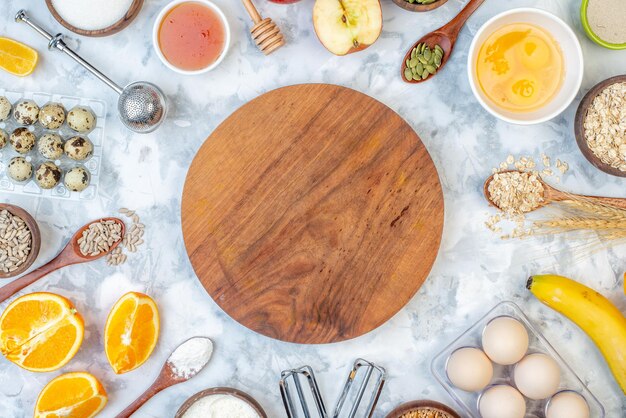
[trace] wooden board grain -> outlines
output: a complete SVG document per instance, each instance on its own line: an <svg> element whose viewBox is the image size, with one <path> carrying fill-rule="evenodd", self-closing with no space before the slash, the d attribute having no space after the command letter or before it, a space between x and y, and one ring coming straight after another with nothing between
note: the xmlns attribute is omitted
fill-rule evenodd
<svg viewBox="0 0 626 418"><path fill-rule="evenodd" d="M396 314L414 295L426 279L437 255L444 221L443 195L435 166L420 139L408 124L389 108L364 94L343 87L320 84L308 84L282 88L263 95L243 106L218 127L203 145L191 165L183 191L182 224L185 243L192 265L203 286L224 311L243 325L266 336L297 343L328 343L354 338L375 329Z"/></svg>

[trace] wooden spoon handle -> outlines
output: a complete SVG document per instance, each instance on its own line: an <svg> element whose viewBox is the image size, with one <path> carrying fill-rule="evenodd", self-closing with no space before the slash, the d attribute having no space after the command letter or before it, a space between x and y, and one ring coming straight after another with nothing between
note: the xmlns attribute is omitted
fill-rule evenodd
<svg viewBox="0 0 626 418"><path fill-rule="evenodd" d="M0 303L3 302L24 288L32 284L43 277L65 266L78 263L77 261L67 257L65 249L58 256L46 264L0 288Z"/></svg>
<svg viewBox="0 0 626 418"><path fill-rule="evenodd" d="M116 418L128 418L133 414L142 406L149 400L154 396L163 390L170 386L162 382L160 378L159 378L137 399L115 417Z"/></svg>
<svg viewBox="0 0 626 418"><path fill-rule="evenodd" d="M261 22L262 18L258 11L252 2L252 0L242 0L244 6L255 24Z"/></svg>
<svg viewBox="0 0 626 418"><path fill-rule="evenodd" d="M452 19L449 23L442 27L439 31L448 34L448 35L454 44L458 35L465 23L474 12L483 4L485 0L470 0L466 6L461 10L457 16Z"/></svg>

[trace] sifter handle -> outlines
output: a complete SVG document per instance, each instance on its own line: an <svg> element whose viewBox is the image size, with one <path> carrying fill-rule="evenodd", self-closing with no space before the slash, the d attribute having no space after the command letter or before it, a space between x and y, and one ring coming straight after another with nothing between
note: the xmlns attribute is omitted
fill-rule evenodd
<svg viewBox="0 0 626 418"><path fill-rule="evenodd" d="M66 54L102 81L119 94L121 94L123 90L121 87L77 54L70 48L66 44L63 40L63 34L52 35L30 19L24 9L22 9L17 13L15 18L16 22L21 22L25 23L32 28L49 41L48 46L49 49L56 49Z"/></svg>

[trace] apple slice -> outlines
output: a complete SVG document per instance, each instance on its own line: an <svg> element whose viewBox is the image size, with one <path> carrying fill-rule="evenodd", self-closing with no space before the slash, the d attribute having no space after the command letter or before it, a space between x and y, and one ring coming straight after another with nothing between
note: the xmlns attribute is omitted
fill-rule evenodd
<svg viewBox="0 0 626 418"><path fill-rule="evenodd" d="M313 22L316 34L325 48L335 55L344 55L362 50L373 44L381 34L382 28L382 12L380 0L316 0L313 12Z"/></svg>

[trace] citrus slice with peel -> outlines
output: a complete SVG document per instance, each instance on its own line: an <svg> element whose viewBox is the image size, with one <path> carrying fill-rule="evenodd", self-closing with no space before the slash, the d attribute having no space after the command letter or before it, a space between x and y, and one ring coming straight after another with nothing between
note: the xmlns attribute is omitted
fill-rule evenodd
<svg viewBox="0 0 626 418"><path fill-rule="evenodd" d="M37 372L46 372L56 370L68 363L76 354L82 343L84 335L84 323L82 318L73 306L69 300L59 295L45 292L27 294L15 300L7 307L0 317L0 352L10 361L30 371Z"/></svg>
<svg viewBox="0 0 626 418"><path fill-rule="evenodd" d="M115 373L120 374L133 370L140 366L149 358L155 347L158 339L160 325L158 308L153 299L143 293L131 292L121 297L116 303L109 314L105 327L104 340L106 356Z"/></svg>
<svg viewBox="0 0 626 418"><path fill-rule="evenodd" d="M84 372L73 372L64 374L57 377L48 383L42 390L39 396L35 407L34 418L57 418L61 417L82 418L90 418L96 416L104 407L107 401L107 395L101 383L91 374Z"/></svg>
<svg viewBox="0 0 626 418"><path fill-rule="evenodd" d="M26 45L12 39L3 37L0 37L0 67L8 72L17 76L26 76L32 73L36 67L38 62L38 54L36 50Z"/></svg>

